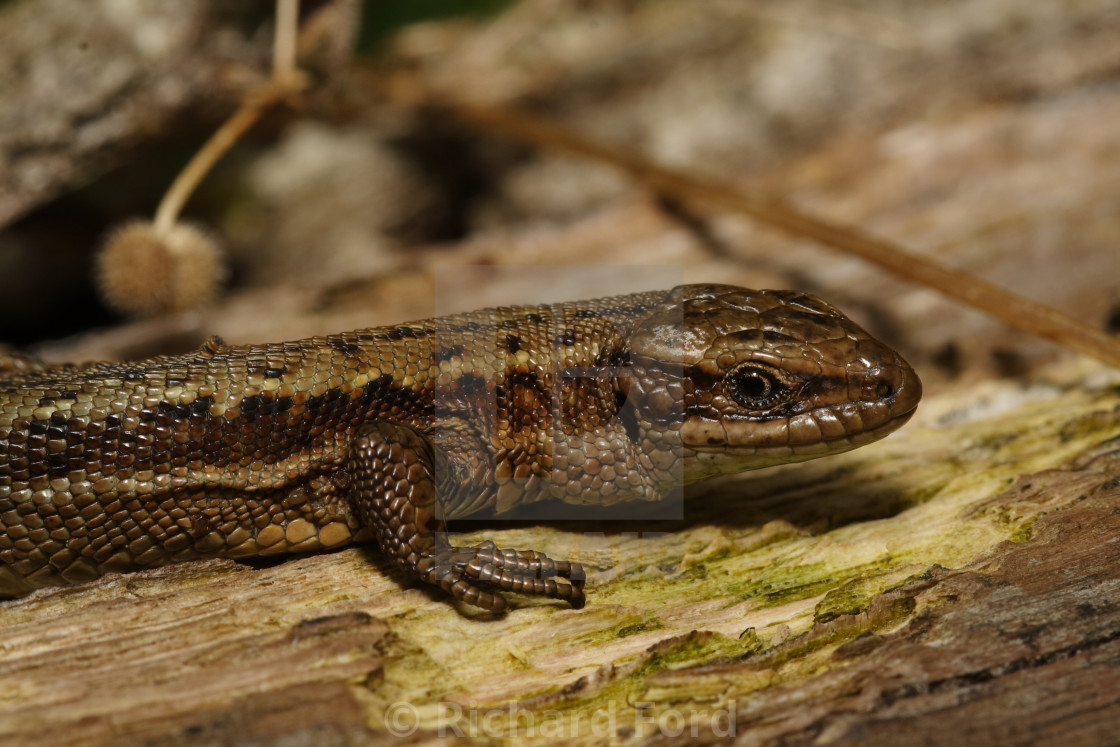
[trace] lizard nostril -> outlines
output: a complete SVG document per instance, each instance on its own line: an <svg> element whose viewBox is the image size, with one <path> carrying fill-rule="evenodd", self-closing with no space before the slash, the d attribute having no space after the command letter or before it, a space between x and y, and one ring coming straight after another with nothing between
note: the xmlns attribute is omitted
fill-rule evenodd
<svg viewBox="0 0 1120 747"><path fill-rule="evenodd" d="M875 390L876 397L881 400L886 399L894 395L895 391L894 386L889 382L885 381L881 381L877 383Z"/></svg>

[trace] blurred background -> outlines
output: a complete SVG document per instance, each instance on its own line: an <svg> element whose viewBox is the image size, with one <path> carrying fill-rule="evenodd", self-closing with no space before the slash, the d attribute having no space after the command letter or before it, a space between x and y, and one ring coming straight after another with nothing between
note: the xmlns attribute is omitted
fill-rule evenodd
<svg viewBox="0 0 1120 747"><path fill-rule="evenodd" d="M446 100L527 111L620 150L762 191L826 218L860 227L1107 329L1120 327L1120 49L1115 32L1120 0L949 0L932 4L907 0L520 0L342 0L301 3L301 66L311 77L302 97L269 111L215 168L181 215L217 237L226 255L227 281L215 301L201 309L130 322L101 304L91 257L115 225L152 213L174 176L252 89L268 81L275 16L274 2L102 0L8 0L0 4L0 341L57 360L129 358L190 349L215 332L231 343L285 339L388 323L489 304L579 298L591 277L625 278L630 265L637 286L662 278L808 290L823 296L902 351L932 387L1022 373L1061 357L1060 349L808 241L758 225L748 218L669 201L607 166L529 146L414 104Z"/></svg>

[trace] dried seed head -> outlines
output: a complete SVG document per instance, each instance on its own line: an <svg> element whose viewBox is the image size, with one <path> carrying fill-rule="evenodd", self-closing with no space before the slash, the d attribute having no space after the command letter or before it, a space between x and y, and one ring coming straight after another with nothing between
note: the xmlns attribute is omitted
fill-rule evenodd
<svg viewBox="0 0 1120 747"><path fill-rule="evenodd" d="M216 241L204 232L190 225L178 224L161 233L149 221L133 221L112 232L98 256L96 270L99 289L104 300L115 309L135 316L149 316L201 307L213 298L225 274L221 253Z"/></svg>

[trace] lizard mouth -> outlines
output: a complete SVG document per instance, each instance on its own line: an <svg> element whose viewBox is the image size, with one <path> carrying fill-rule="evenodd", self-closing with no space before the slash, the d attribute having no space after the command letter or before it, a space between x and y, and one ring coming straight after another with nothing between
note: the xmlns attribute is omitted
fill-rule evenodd
<svg viewBox="0 0 1120 747"><path fill-rule="evenodd" d="M806 458L842 452L881 439L901 427L910 420L916 411L916 405L908 410L892 416L884 422L872 427L814 440L801 442L777 439L770 441L757 441L753 443L737 443L733 435L734 428L725 428L726 440L690 445L698 453L738 455L802 455Z"/></svg>
<svg viewBox="0 0 1120 747"><path fill-rule="evenodd" d="M840 454L881 439L902 426L913 416L917 407L912 407L873 428L807 443L759 443L750 445L730 443L706 444L688 447L691 453L685 460L684 473L684 482L688 484L720 475L785 464L806 461L820 457Z"/></svg>
<svg viewBox="0 0 1120 747"><path fill-rule="evenodd" d="M839 454L883 438L909 421L916 411L922 388L919 378L907 364L901 363L882 376L865 378L860 386L861 396L853 401L844 400L825 403L799 413L761 417L732 417L686 420L682 428L682 438L693 454L686 472L686 482L728 473Z"/></svg>

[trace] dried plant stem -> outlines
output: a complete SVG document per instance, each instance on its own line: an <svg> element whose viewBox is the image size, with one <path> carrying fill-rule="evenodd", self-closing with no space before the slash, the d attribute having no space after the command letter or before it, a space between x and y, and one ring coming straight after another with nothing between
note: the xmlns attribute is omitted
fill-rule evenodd
<svg viewBox="0 0 1120 747"><path fill-rule="evenodd" d="M260 117L263 112L291 91L287 85L268 84L246 99L239 108L209 139L180 173L164 196L157 210L154 222L157 232L164 233L173 226L185 202L212 167Z"/></svg>
<svg viewBox="0 0 1120 747"><path fill-rule="evenodd" d="M277 15L272 80L248 96L238 109L210 138L175 179L158 206L154 222L156 233L166 234L174 225L186 201L215 164L260 117L269 108L303 87L305 80L296 67L296 52L298 44L298 0L277 0Z"/></svg>
<svg viewBox="0 0 1120 747"><path fill-rule="evenodd" d="M299 5L298 0L277 0L276 23L276 28L273 51L273 81L284 83L292 80L295 74L296 66Z"/></svg>
<svg viewBox="0 0 1120 747"><path fill-rule="evenodd" d="M969 274L945 266L925 256L906 252L899 246L852 227L810 215L778 200L720 181L661 166L613 146L605 146L558 125L524 113L496 107L482 107L456 103L451 108L455 115L469 124L503 134L537 146L581 155L616 166L659 192L703 206L719 206L751 216L761 222L864 259L907 280L931 288L982 311L1012 327L1040 336L1120 369L1120 341L1061 312L1018 295Z"/></svg>

